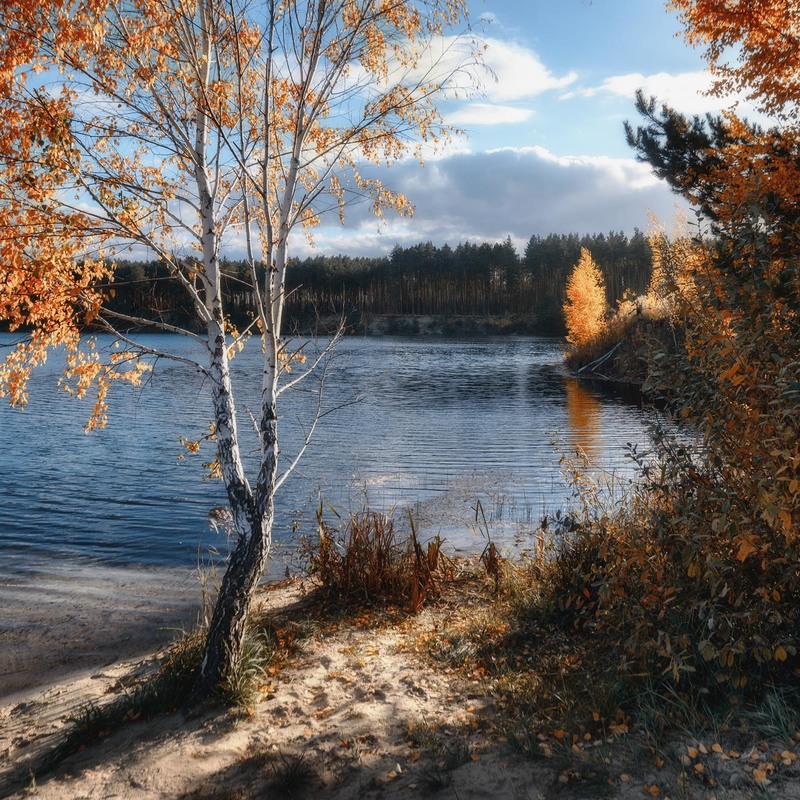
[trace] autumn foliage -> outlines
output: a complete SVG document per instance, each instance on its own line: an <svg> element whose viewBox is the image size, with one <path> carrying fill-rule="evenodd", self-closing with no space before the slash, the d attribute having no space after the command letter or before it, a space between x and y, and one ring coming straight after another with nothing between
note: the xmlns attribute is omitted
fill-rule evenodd
<svg viewBox="0 0 800 800"><path fill-rule="evenodd" d="M586 248L581 248L580 257L567 281L564 313L569 342L579 348L599 338L605 329L608 307L603 276L599 268Z"/></svg>
<svg viewBox="0 0 800 800"><path fill-rule="evenodd" d="M665 401L683 426L678 439L659 432L650 453L633 452L640 473L637 482L617 506L598 509L588 503L596 494L584 485L585 511L567 537L569 545L553 565L544 564L541 578L555 586L547 600L549 611L571 627L618 642L622 671L661 677L686 688L759 690L770 684L796 680L800 663L800 229L800 126L797 119L800 86L797 59L797 11L792 3L728 3L721 0L673 0L692 43L704 43L721 92L742 91L777 122L765 131L728 113L721 118L687 120L674 110L637 98L646 126L627 135L639 155L697 207L701 221L670 237L657 231L651 238L658 294L663 293L676 334L674 342L651 354L647 389ZM580 467L573 474L580 485L586 478Z"/></svg>
<svg viewBox="0 0 800 800"><path fill-rule="evenodd" d="M80 395L94 388L97 400L88 427L105 423L107 390L115 378L136 383L149 362L167 358L203 375L210 392L212 473L224 482L236 539L210 624L196 697L212 692L241 657L247 614L270 552L275 495L306 447L283 463L278 433L279 397L322 365L324 353L305 364L283 331L290 241L294 231L311 238L321 214L332 211L342 217L349 200L366 201L374 213L412 213L410 201L372 176L370 168L437 147L451 135L437 105L444 92L471 89L480 47L458 33L467 13L463 0L424 0L415 4L355 0L5 0L0 18L0 318L20 334L20 344L0 366L0 394L24 405L29 372L57 345L67 352L66 386ZM132 254L153 259L192 315L173 324L153 306L132 314L111 304L116 259ZM262 392L244 425L229 362L250 337L260 339ZM245 269L236 279L255 300L244 329L233 325L225 286L225 250L234 241L246 252ZM136 335L143 327L181 335L190 342L190 352L155 348ZM102 354L81 333L89 327L115 335L117 346ZM319 417L307 421L306 445Z"/></svg>
<svg viewBox="0 0 800 800"><path fill-rule="evenodd" d="M297 226L311 232L322 208L343 210L350 197L367 198L378 216L390 209L409 215L410 201L363 173L366 165L397 158L448 138L434 101L471 52L445 37L446 29L464 17L462 0L424 3L424 8L359 0L249 4L200 0L7 0L0 21L0 316L12 329L34 332L0 367L0 392L21 405L30 368L45 359L49 347L64 346L75 359L67 376L80 394L93 385L98 389L96 422L103 422L107 384L116 377L138 380L136 347L101 364L98 354L80 350L79 331L91 324L102 329L162 322L158 318L125 320L105 306L116 257L138 247L159 261L185 293L201 325L226 309L214 310L207 260L218 261L221 238L248 235L248 261L270 263L278 280L270 302L280 305L288 233ZM261 332L282 322L277 306L270 317L261 305ZM441 51L422 56L423 46L440 35Z"/></svg>

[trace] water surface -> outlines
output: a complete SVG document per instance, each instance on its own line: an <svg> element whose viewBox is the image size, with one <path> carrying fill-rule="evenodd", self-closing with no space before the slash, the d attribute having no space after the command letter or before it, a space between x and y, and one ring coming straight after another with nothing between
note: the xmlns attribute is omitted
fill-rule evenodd
<svg viewBox="0 0 800 800"><path fill-rule="evenodd" d="M342 511L368 501L374 508L411 508L424 533L441 532L456 549L479 550L485 544L475 532L476 507L494 539L507 544L533 527L543 513L564 506L571 492L563 480L555 438L566 452L579 446L598 463L626 474L626 442L645 442L648 416L636 403L592 389L566 376L560 366L562 344L554 339L522 338L451 340L385 337L342 341L325 387L324 408L329 410L296 473L286 482L279 496L273 574L281 574L300 533L313 530L318 497ZM208 525L208 510L225 502L221 484L203 480L202 462L214 457L211 451L181 460L180 436L196 437L205 432L210 416L209 392L199 376L181 365L161 361L141 388L113 387L108 428L85 436L82 430L91 402L74 400L55 387L60 363L56 355L32 377L29 406L23 411L0 406L0 573L7 581L24 580L24 574L68 563L189 567L210 550L225 550L225 537ZM288 394L280 422L285 458L297 449L317 405L316 387ZM242 390L239 403L256 405L259 385L258 350L252 346L233 361ZM192 343L171 335L141 336L152 346L191 354ZM0 344L14 338L0 333Z"/></svg>

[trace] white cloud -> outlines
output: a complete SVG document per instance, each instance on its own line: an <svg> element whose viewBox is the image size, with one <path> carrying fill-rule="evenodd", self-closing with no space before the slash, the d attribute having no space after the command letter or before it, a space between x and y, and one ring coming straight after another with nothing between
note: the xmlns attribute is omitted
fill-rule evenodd
<svg viewBox="0 0 800 800"><path fill-rule="evenodd" d="M483 87L487 97L493 102L506 102L530 98L547 91L564 88L575 82L577 74L572 71L560 77L551 72L540 60L533 51L518 44L493 38L488 38L483 41L486 47L483 59L486 66L492 74Z"/></svg>
<svg viewBox="0 0 800 800"><path fill-rule="evenodd" d="M710 113L715 114L730 107L735 103L739 103L740 112L752 117L754 109L740 97L719 98L708 94L713 84L713 78L707 70L673 74L664 72L647 75L640 73L630 73L608 77L599 86L574 90L564 94L563 99L578 97L589 98L607 95L632 99L638 89L642 89L646 97L655 96L660 103L665 103L680 112L689 115Z"/></svg>
<svg viewBox="0 0 800 800"><path fill-rule="evenodd" d="M506 105L499 105L484 103L473 103L462 107L456 111L447 115L447 122L452 125L463 126L514 124L524 122L533 117L533 110Z"/></svg>
<svg viewBox="0 0 800 800"><path fill-rule="evenodd" d="M673 218L675 206L686 207L662 182L655 180L647 166L628 158L557 156L541 147L499 149L482 153L453 155L427 164L423 169L411 163L400 163L374 175L408 196L417 207L413 220L388 217L381 223L370 217L366 205L349 208L344 227L327 221L314 233L318 252L357 255L387 253L395 244L408 245L429 239L437 245L467 241L500 241L510 236L520 249L532 234L623 231L631 234L636 226L645 231L649 226L649 210L665 222ZM295 255L306 255L306 246L296 240Z"/></svg>
<svg viewBox="0 0 800 800"><path fill-rule="evenodd" d="M612 184L626 186L634 190L644 190L662 184L659 180L646 165L631 159L602 156L558 156L551 153L542 147L536 146L528 148L517 148L513 150L518 153L531 153L544 162L552 163L568 169L598 172L605 174ZM497 150L489 152L502 152L502 150Z"/></svg>
<svg viewBox="0 0 800 800"><path fill-rule="evenodd" d="M577 73L572 72L559 76L549 70L532 50L520 44L491 37L453 36L437 36L432 39L410 69L396 61L390 65L388 82L377 84L382 90L389 84L439 81L446 85L442 95L450 98L465 97L481 98L490 102L500 104L532 98L545 92L566 88L577 80ZM362 68L354 68L349 75L347 83L351 86L369 87L372 81Z"/></svg>

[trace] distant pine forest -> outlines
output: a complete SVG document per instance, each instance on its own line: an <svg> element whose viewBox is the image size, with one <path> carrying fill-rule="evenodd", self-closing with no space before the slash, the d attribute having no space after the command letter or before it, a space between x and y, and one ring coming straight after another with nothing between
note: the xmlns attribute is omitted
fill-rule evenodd
<svg viewBox="0 0 800 800"><path fill-rule="evenodd" d="M387 257L317 256L292 260L288 272L287 329L306 333L316 329L327 320L345 316L352 332L367 330L370 317L403 318L429 316L445 320L444 332L460 332L453 321L471 317L503 321L491 329L499 332L561 335L564 331L562 308L567 277L579 258L582 246L588 249L604 274L609 303L614 304L629 290L637 294L645 292L651 275L651 251L646 236L637 229L632 237L616 232L593 234L555 234L531 237L521 257L509 238L503 242L438 247L429 242L407 247L396 246ZM166 267L158 262L119 261L110 304L112 310L150 320L183 325L191 324L191 306L176 281L168 280ZM246 263L224 259L224 287L232 320L239 327L251 319L256 302L241 280Z"/></svg>

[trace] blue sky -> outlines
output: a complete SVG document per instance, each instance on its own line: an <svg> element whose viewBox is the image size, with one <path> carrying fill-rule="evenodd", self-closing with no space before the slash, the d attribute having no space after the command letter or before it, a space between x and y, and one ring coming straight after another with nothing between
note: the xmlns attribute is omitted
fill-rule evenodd
<svg viewBox="0 0 800 800"><path fill-rule="evenodd" d="M324 223L314 234L318 252L358 255L388 252L395 244L406 245L429 240L438 245L463 241L498 241L510 236L520 251L532 234L648 230L651 212L668 225L682 202L635 160L624 139L623 120L635 122L634 93L639 87L689 114L720 110L727 104L700 94L711 85L701 54L684 43L678 18L657 0L471 0L471 18L488 46L484 57L497 80L486 80L482 95L445 105L446 118L466 131L469 137L453 143L447 152L426 161L424 169L414 162L396 163L382 176L391 187L404 191L417 208L413 221L388 218L381 225L358 208L351 209L345 225ZM294 253L304 255L308 247L298 240Z"/></svg>

